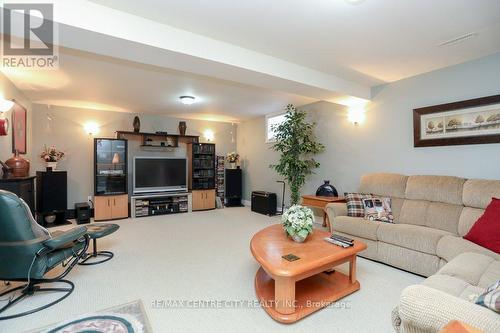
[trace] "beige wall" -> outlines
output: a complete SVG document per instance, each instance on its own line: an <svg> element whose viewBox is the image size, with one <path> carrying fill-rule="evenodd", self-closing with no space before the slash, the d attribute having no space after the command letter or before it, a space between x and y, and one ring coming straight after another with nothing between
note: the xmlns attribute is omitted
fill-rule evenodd
<svg viewBox="0 0 500 333"><path fill-rule="evenodd" d="M315 175L311 176L303 189L303 193L313 193L324 179L330 179L340 192L357 190L360 176L365 173L374 172L395 172L407 174L428 174L451 175L470 178L500 179L500 144L496 144L418 148L413 148L413 127L412 112L414 108L492 95L500 94L500 53L489 57L410 78L375 88L373 99L367 111L365 124L355 127L347 121L347 111L345 107L325 102L314 103L301 108L308 111L310 119L316 121L318 140L327 146L325 152L316 156L321 166ZM266 190L280 193L279 186L274 183L280 177L267 166L278 161L278 155L269 150L269 145L265 143L264 116L238 125L238 137L237 148L244 161L244 198L249 201L251 190Z"/></svg>
<svg viewBox="0 0 500 333"><path fill-rule="evenodd" d="M32 103L25 97L23 93L14 86L11 81L6 78L1 72L0 74L0 98L8 99L10 100L15 99L20 104L27 109L27 153L25 158L30 159L32 151L32 130L31 132L32 124ZM0 136L0 160L4 161L12 157L12 126L10 127L8 136ZM13 125L11 121L12 111L9 111L0 116L8 119L11 125Z"/></svg>
<svg viewBox="0 0 500 333"><path fill-rule="evenodd" d="M133 114L51 106L50 110L44 105L34 105L33 120L34 125L33 132L33 148L37 155L42 150L44 145L54 145L67 153L67 157L59 164L58 169L68 171L68 208L73 208L75 202L86 202L89 195L93 195L93 137L85 133L83 126L86 122L92 121L100 125L100 131L96 137L105 137L114 138L116 130L132 130ZM187 120L187 135L200 135L200 141L205 142L202 134L205 129L212 129L215 134L215 143L218 154L225 154L235 150L237 142L231 142L231 124L226 123L192 120ZM141 130L146 132L165 131L172 133L178 133L178 123L181 119L173 118L164 116L140 115L141 123ZM129 140L129 161L135 156L186 156L185 144L169 152L147 151L141 149L139 140ZM36 156L33 162L34 170L45 170L45 163ZM133 164L129 163L129 172ZM52 120L47 120L47 113ZM234 136L236 141L236 125ZM129 187L133 184L129 180Z"/></svg>

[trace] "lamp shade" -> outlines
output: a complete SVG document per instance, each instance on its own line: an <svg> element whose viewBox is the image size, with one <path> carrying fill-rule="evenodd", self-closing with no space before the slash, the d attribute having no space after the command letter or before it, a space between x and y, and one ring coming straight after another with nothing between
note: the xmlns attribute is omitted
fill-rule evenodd
<svg viewBox="0 0 500 333"><path fill-rule="evenodd" d="M8 133L9 128L9 124L8 119L4 118L0 118L0 136L6 136Z"/></svg>
<svg viewBox="0 0 500 333"><path fill-rule="evenodd" d="M114 153L112 161L112 164L116 164L120 163L120 158L118 153Z"/></svg>

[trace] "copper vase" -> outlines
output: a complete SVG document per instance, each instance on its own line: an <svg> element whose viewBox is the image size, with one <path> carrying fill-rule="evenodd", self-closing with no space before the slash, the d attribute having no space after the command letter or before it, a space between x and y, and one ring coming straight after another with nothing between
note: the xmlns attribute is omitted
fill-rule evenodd
<svg viewBox="0 0 500 333"><path fill-rule="evenodd" d="M12 177L17 178L29 177L29 171L30 165L29 161L25 159L19 155L19 151L16 150L14 156L6 161L5 163L10 170L11 172Z"/></svg>

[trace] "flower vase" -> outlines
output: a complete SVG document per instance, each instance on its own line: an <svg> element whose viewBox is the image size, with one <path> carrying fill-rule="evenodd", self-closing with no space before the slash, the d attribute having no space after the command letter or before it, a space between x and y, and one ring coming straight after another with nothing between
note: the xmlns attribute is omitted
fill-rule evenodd
<svg viewBox="0 0 500 333"><path fill-rule="evenodd" d="M57 164L59 163L55 162L47 162L47 168L51 168L54 172L57 168Z"/></svg>
<svg viewBox="0 0 500 333"><path fill-rule="evenodd" d="M234 162L231 163L230 161L229 166L230 164L230 169L236 169L236 163Z"/></svg>
<svg viewBox="0 0 500 333"><path fill-rule="evenodd" d="M303 243L306 239L306 237L302 237L297 234L296 234L292 236L292 238L295 242L299 243Z"/></svg>

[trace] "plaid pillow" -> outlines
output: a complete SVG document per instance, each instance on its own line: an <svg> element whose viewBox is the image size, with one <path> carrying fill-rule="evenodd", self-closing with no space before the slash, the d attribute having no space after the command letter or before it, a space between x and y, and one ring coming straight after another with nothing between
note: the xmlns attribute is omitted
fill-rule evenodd
<svg viewBox="0 0 500 333"><path fill-rule="evenodd" d="M364 217L365 215L364 210L363 199L372 198L371 194L349 193L344 193L345 198L347 206L348 216L353 217Z"/></svg>
<svg viewBox="0 0 500 333"><path fill-rule="evenodd" d="M499 280L488 288L483 294L479 296L475 303L482 306L486 307L494 311L499 312L500 312L500 280Z"/></svg>

